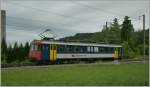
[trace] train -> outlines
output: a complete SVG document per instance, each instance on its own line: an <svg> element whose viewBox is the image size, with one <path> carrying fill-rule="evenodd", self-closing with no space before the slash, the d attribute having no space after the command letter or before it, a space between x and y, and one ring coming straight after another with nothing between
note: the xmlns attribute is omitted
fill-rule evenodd
<svg viewBox="0 0 150 87"><path fill-rule="evenodd" d="M90 43L72 42L55 41L53 40L50 41L46 40L33 40L31 43L29 54L30 59L31 58L34 58L38 61L42 62L55 63L61 63L68 62L79 61L77 62L83 61L87 61L89 62L102 59L121 59L122 57L122 46L120 45L104 44L94 43Z"/></svg>

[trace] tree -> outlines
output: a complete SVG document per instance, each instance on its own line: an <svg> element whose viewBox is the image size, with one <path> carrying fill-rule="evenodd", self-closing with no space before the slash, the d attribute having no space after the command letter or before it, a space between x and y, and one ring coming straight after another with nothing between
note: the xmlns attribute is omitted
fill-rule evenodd
<svg viewBox="0 0 150 87"><path fill-rule="evenodd" d="M18 53L19 55L19 51L18 47L19 49L18 44L19 43L15 42L12 53L14 54L13 57L13 61L15 61L19 59L19 56Z"/></svg>
<svg viewBox="0 0 150 87"><path fill-rule="evenodd" d="M1 59L2 61L6 61L7 57L7 45L5 40L3 39L2 38L1 49Z"/></svg>
<svg viewBox="0 0 150 87"><path fill-rule="evenodd" d="M24 60L25 52L25 50L22 44L22 42L18 48L18 51L17 60L20 62Z"/></svg>
<svg viewBox="0 0 150 87"><path fill-rule="evenodd" d="M24 57L28 57L30 46L28 42L26 42L25 45L24 50L25 48L25 53Z"/></svg>
<svg viewBox="0 0 150 87"><path fill-rule="evenodd" d="M110 27L109 34L108 32L109 38L109 43L118 44L121 42L121 38L119 37L121 37L120 30L120 26L116 17L113 21L113 22Z"/></svg>
<svg viewBox="0 0 150 87"><path fill-rule="evenodd" d="M134 58L136 54L135 53L131 48L128 43L129 42L125 41L122 43L123 51L123 56L122 54L123 58Z"/></svg>
<svg viewBox="0 0 150 87"><path fill-rule="evenodd" d="M129 42L130 37L131 39L132 34L134 31L133 25L131 23L131 19L130 21L128 16L125 16L122 26L121 31L121 42L125 41Z"/></svg>
<svg viewBox="0 0 150 87"><path fill-rule="evenodd" d="M14 56L13 49L11 45L9 45L9 47L7 49L7 55L8 59L7 57L7 63L11 63L13 60Z"/></svg>
<svg viewBox="0 0 150 87"><path fill-rule="evenodd" d="M103 41L103 42L108 43L109 43L108 39L109 40L108 36L109 38L109 27L104 26L102 30L101 36Z"/></svg>

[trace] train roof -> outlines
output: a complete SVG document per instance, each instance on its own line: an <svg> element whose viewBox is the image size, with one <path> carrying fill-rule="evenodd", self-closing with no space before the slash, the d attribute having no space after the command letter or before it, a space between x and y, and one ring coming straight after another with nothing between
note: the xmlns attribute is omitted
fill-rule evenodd
<svg viewBox="0 0 150 87"><path fill-rule="evenodd" d="M35 40L31 43L44 44L52 44L65 45L72 45L85 46L97 46L110 47L123 47L120 45L111 44L107 44L93 43L87 43L73 42L69 42L55 41L49 41L39 40Z"/></svg>

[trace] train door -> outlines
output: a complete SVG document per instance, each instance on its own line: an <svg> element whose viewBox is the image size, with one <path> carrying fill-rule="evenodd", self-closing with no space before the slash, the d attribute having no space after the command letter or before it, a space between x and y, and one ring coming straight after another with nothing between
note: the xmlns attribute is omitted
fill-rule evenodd
<svg viewBox="0 0 150 87"><path fill-rule="evenodd" d="M118 48L115 48L114 51L114 58L117 59L118 59Z"/></svg>
<svg viewBox="0 0 150 87"><path fill-rule="evenodd" d="M49 44L44 44L43 43L42 48L41 52L42 50L42 55L41 55L43 60L49 60L49 56L50 52L48 51L50 51L50 47Z"/></svg>
<svg viewBox="0 0 150 87"><path fill-rule="evenodd" d="M50 60L52 61L56 61L57 53L56 49L56 45L55 44L51 44L50 47Z"/></svg>
<svg viewBox="0 0 150 87"><path fill-rule="evenodd" d="M121 60L122 56L122 48L119 48L118 58L119 57Z"/></svg>

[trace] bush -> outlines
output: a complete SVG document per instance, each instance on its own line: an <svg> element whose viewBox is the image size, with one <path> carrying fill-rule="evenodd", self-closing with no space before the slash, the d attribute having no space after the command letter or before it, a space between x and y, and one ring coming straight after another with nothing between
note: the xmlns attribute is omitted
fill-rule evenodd
<svg viewBox="0 0 150 87"><path fill-rule="evenodd" d="M24 65L32 65L33 63L28 59L27 59L23 61L19 64Z"/></svg>
<svg viewBox="0 0 150 87"><path fill-rule="evenodd" d="M130 47L129 49L129 53L128 51L129 57L130 58L135 58L137 54L136 55L136 51L135 53Z"/></svg>
<svg viewBox="0 0 150 87"><path fill-rule="evenodd" d="M7 64L7 61L6 60L2 60L1 63L2 64Z"/></svg>
<svg viewBox="0 0 150 87"><path fill-rule="evenodd" d="M129 46L128 42L124 41L122 44L123 48L123 58L135 58L138 53L138 50L137 49L133 49ZM135 50L137 51L134 51Z"/></svg>
<svg viewBox="0 0 150 87"><path fill-rule="evenodd" d="M36 59L38 58L33 57L28 59L30 60L29 61L34 63L39 61Z"/></svg>
<svg viewBox="0 0 150 87"><path fill-rule="evenodd" d="M19 63L19 61L17 60L10 63L11 64L18 65Z"/></svg>

